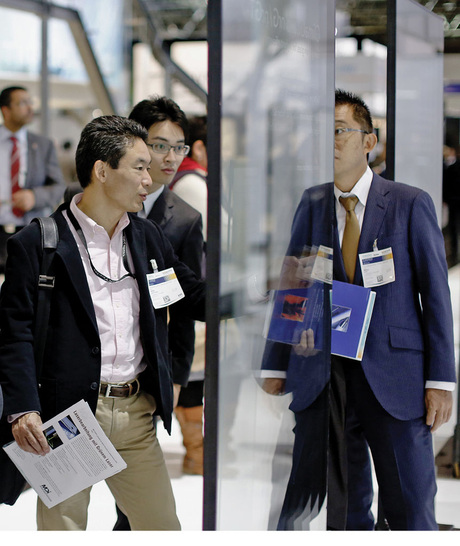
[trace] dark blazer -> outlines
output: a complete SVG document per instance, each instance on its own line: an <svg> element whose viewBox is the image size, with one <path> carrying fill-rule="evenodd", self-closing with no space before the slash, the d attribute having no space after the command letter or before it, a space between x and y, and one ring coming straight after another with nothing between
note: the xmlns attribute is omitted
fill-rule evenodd
<svg viewBox="0 0 460 546"><path fill-rule="evenodd" d="M456 382L456 376L453 337L453 322L444 241L441 230L438 225L434 205L428 193L414 187L386 180L374 174L369 194L359 244L358 253L370 252L376 239L379 250L392 247L395 267L395 282L375 288L376 298L362 362L364 372L374 394L386 411L398 419L407 420L423 416L426 410L424 399L425 381L430 380L435 381ZM343 281L346 277L336 236L334 254L334 277ZM354 284L363 284L361 268L357 265Z"/></svg>
<svg viewBox="0 0 460 546"><path fill-rule="evenodd" d="M197 277L201 277L201 270L203 255L203 245L202 222L201 214L172 192L166 186L154 204L147 218L157 223L171 244L179 260L185 264L195 273ZM173 378L174 383L186 386L194 355L195 335L194 321L184 316L180 311L180 307L171 306L168 328L169 347L172 354Z"/></svg>
<svg viewBox="0 0 460 546"><path fill-rule="evenodd" d="M387 180L374 174L369 194L357 254L372 251L375 239L379 249L392 248L395 267L395 282L375 288L376 298L362 362L364 372L371 389L384 409L395 418L405 420L421 417L425 412L424 393L426 380L456 382L453 337L453 324L443 237L437 223L434 205L429 195L420 189ZM291 243L287 254L299 255L304 245L328 245L328 225L333 221L334 278L346 282L346 276L337 232L333 183L306 190L299 205L293 223ZM287 370L287 384L293 392L294 398L292 409L296 411L306 408L322 390L313 364L313 381L309 384L310 371L308 366L298 364L298 358L291 357ZM363 285L360 265L357 262L354 284Z"/></svg>
<svg viewBox="0 0 460 546"><path fill-rule="evenodd" d="M45 350L43 371L37 388L33 350L33 326L41 248L39 226L34 222L9 239L6 277L0 294L0 379L4 396L4 414L8 415L31 410L39 410L44 421L83 398L95 412L100 381L101 349L94 309L85 273L75 240L62 213L66 203L54 214L60 235L54 263L56 280L51 302L51 310ZM150 260L155 259L160 270L173 267L187 297L174 305L180 306L183 313L197 320L204 320L205 306L205 284L198 280L191 270L178 261L169 242L156 224L130 214L130 223L125 231L140 292L140 311L139 318L142 343L147 367L140 377L141 388L155 397L158 413L163 420L166 429L170 431L173 400L170 356L167 341L167 309L153 310L145 275L151 272Z"/></svg>
<svg viewBox="0 0 460 546"><path fill-rule="evenodd" d="M54 144L50 139L34 133L27 132L28 152L28 165L24 188L33 190L36 202L34 209L24 215L26 224L33 218L37 216L49 215L62 200L66 185L59 165Z"/></svg>
<svg viewBox="0 0 460 546"><path fill-rule="evenodd" d="M331 285L323 284L324 295L322 335L320 341L316 337L315 342L318 353L312 356L305 357L296 355L289 345L268 341L265 346L262 365L262 370L277 370L287 372L286 379L286 392L292 392L293 397L290 409L295 412L299 412L310 406L317 398L327 384L330 378L330 291ZM285 256L302 256L306 247L332 246L334 224L333 193L331 197L332 185L321 185L306 190L303 194L292 223L291 239ZM307 291L304 296L310 297Z"/></svg>

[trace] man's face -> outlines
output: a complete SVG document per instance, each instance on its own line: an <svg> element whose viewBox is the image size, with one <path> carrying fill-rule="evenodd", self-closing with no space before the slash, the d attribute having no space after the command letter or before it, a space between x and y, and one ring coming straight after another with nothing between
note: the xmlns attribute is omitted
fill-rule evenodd
<svg viewBox="0 0 460 546"><path fill-rule="evenodd" d="M169 185L172 181L185 156L177 155L172 148L166 153L155 153L151 147L149 148L151 159L151 166L150 173L153 183L149 190L149 193L156 191L163 185ZM185 139L183 130L176 124L168 120L163 122L156 123L151 126L148 131L148 144L160 143L172 146L185 145Z"/></svg>
<svg viewBox="0 0 460 546"><path fill-rule="evenodd" d="M342 191L349 191L364 173L367 167L367 154L372 150L375 145L376 139L374 134L367 135L361 132L346 132L335 136L334 182ZM361 130L362 128L358 122L353 118L353 109L348 105L340 105L335 108L335 128L348 128Z"/></svg>
<svg viewBox="0 0 460 546"><path fill-rule="evenodd" d="M10 105L2 109L4 114L5 124L16 130L27 124L31 123L34 115L32 106L32 102L28 92L21 90L16 90L11 93L11 98Z"/></svg>
<svg viewBox="0 0 460 546"><path fill-rule="evenodd" d="M120 160L117 169L111 168L109 164L104 162L103 165L105 175L104 180L104 191L107 199L106 204L118 213L131 212L139 212L142 208L152 182L149 174L150 158L148 148L142 139L136 139L133 146L128 146L125 154Z"/></svg>

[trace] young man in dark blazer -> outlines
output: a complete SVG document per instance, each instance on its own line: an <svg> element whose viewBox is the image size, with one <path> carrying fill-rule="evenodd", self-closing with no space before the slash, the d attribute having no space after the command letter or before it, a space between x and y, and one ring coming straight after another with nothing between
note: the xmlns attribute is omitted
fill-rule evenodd
<svg viewBox="0 0 460 546"><path fill-rule="evenodd" d="M152 181L143 209L139 214L159 225L171 244L178 258L200 277L203 257L203 239L201 214L172 192L168 188L190 147L185 144L188 131L188 123L185 114L174 101L165 97L154 97L142 101L135 105L129 117L143 126L148 132L148 144L151 157L150 174ZM172 359L173 381L176 386L175 408L179 394L178 387L187 385L194 354L195 340L195 329L193 320L171 306L169 310L168 336ZM184 413L179 416L186 454L183 464L192 455L194 464L200 467L202 473L203 457L202 412L197 415ZM123 513L117 508L118 517L114 530L129 530L129 523Z"/></svg>
<svg viewBox="0 0 460 546"><path fill-rule="evenodd" d="M180 529L170 482L156 435L153 414L160 416L169 432L173 405L173 383L167 336L167 307L160 306L149 289L149 275L173 268L185 296L176 303L184 315L200 320L204 319L205 287L190 269L178 260L171 245L157 225L138 216L152 183L149 173L151 159L147 144L147 131L136 122L115 116L102 116L89 123L83 131L76 155L77 172L83 191L53 214L59 231L59 241L54 260L55 286L53 291L42 375L37 379L33 351L33 328L41 245L39 228L34 222L10 239L5 281L1 293L0 379L4 394L4 413L12 423L12 432L21 449L40 455L49 451L39 424L83 398L88 402L102 427L127 464L127 468L106 481L118 504L127 516L133 530ZM85 530L89 497L89 489L50 509L38 502L38 528L44 530Z"/></svg>

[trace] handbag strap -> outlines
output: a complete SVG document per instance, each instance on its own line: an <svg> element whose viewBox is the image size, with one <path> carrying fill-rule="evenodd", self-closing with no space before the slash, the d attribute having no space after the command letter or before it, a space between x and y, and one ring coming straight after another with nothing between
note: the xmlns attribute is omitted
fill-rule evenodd
<svg viewBox="0 0 460 546"><path fill-rule="evenodd" d="M55 278L52 269L52 264L56 248L59 241L59 235L56 223L53 217L43 217L33 219L39 224L41 231L42 256L38 282L38 294L34 334L34 351L37 374L37 380L40 381L46 338L46 333L49 321L51 294L54 284Z"/></svg>

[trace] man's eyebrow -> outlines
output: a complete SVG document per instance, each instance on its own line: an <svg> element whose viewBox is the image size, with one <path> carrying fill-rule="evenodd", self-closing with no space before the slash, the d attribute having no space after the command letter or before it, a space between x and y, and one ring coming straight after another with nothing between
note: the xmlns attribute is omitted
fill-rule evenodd
<svg viewBox="0 0 460 546"><path fill-rule="evenodd" d="M137 162L141 162L139 163L150 165L151 161L151 159L149 160L147 160L141 157L139 157L137 161Z"/></svg>
<svg viewBox="0 0 460 546"><path fill-rule="evenodd" d="M152 138L155 139L157 139L169 144L169 139L160 136L156 136ZM185 142L185 138L183 138L176 141L177 142Z"/></svg>

